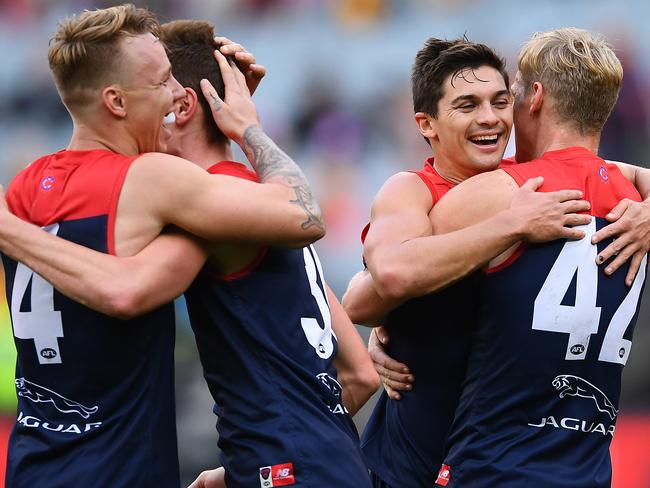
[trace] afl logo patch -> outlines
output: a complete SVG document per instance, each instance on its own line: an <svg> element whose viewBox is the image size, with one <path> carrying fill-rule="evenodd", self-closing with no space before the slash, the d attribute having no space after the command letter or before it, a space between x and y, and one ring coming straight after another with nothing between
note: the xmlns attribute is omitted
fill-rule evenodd
<svg viewBox="0 0 650 488"><path fill-rule="evenodd" d="M570 352L574 355L578 355L582 354L585 350L585 346L581 344L577 344L572 346L571 345Z"/></svg>
<svg viewBox="0 0 650 488"><path fill-rule="evenodd" d="M48 359L57 357L57 353L54 349L50 348L45 348L40 351L40 354L42 357Z"/></svg>
<svg viewBox="0 0 650 488"><path fill-rule="evenodd" d="M52 189L53 185L56 181L54 177L50 176L46 176L41 182L41 188L46 191Z"/></svg>
<svg viewBox="0 0 650 488"><path fill-rule="evenodd" d="M607 182L609 178L608 172L606 168L602 166L600 166L598 170L598 173L600 177L603 181Z"/></svg>

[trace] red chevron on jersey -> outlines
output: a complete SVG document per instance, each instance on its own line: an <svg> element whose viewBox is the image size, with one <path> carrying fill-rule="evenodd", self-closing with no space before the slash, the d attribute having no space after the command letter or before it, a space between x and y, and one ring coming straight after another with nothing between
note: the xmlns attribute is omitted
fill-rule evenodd
<svg viewBox="0 0 650 488"><path fill-rule="evenodd" d="M548 192L566 189L578 188L583 189L583 198L591 203L592 207L589 213L594 216L603 217L624 198L628 198L634 201L642 201L639 193L630 185L626 183L626 179L616 165L608 163L585 148L579 147L572 147L560 150L547 152L540 158L529 162L502 168L521 186L529 179L534 177L543 176L545 181L538 191ZM601 191L605 185L613 187L614 191Z"/></svg>
<svg viewBox="0 0 650 488"><path fill-rule="evenodd" d="M208 172L212 174L218 174L232 176L256 182L260 182L258 175L243 164L232 161L220 161L209 168Z"/></svg>
<svg viewBox="0 0 650 488"><path fill-rule="evenodd" d="M45 156L35 161L17 175L11 183L6 194L8 207L16 216L40 226L46 226L57 222L81 219L101 215L108 215L108 247L110 252L114 254L114 225L118 199L127 172L131 164L138 156L128 157L104 150L73 151L63 150L56 153Z"/></svg>

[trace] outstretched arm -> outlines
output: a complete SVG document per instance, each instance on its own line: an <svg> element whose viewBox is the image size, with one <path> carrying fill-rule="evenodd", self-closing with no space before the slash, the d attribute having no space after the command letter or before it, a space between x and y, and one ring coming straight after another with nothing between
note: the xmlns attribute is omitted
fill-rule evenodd
<svg viewBox="0 0 650 488"><path fill-rule="evenodd" d="M519 189L514 181L502 171L496 171L492 177L507 185L510 197L502 212L496 212L485 219L456 227L459 231L450 233L433 225L428 214L431 204L425 205L425 187L415 175L399 174L389 180L374 202L371 224L364 246L364 255L380 296L396 300L425 295L448 285L482 266L520 240L544 241L559 238L580 239L584 233L564 226L589 222L590 216L574 214L589 209L589 202L577 200L583 196L580 192L568 190L549 193L534 192L543 182L542 178L532 179ZM477 214L491 208L491 204L481 209L475 204L471 212L464 211L455 217L461 223L464 215ZM433 229L436 235L431 235Z"/></svg>
<svg viewBox="0 0 650 488"><path fill-rule="evenodd" d="M338 375L338 380L343 388L343 403L352 417L366 403L379 386L379 379L367 350L359 334L341 306L337 298L328 286L327 290L328 300L330 307L332 322L332 327L337 338L338 346L338 352L334 360Z"/></svg>
<svg viewBox="0 0 650 488"><path fill-rule="evenodd" d="M100 312L121 318L130 318L151 310L177 297L188 287L205 261L206 252L198 241L179 231L172 231L162 234L135 256L122 258L98 252L50 234L35 226L23 221L9 213L4 203L4 198L0 190L0 249L10 257L23 263L45 279L66 296Z"/></svg>

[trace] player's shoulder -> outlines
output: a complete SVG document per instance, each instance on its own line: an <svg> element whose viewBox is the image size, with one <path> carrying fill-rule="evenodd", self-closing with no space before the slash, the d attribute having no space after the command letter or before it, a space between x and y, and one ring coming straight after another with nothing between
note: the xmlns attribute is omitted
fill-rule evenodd
<svg viewBox="0 0 650 488"><path fill-rule="evenodd" d="M476 194L484 192L491 193L495 193L495 187L500 188L516 187L517 186L510 173L509 168L501 168L495 170L477 174L463 181L456 187L449 191L447 195L455 195L459 193L472 192Z"/></svg>
<svg viewBox="0 0 650 488"><path fill-rule="evenodd" d="M377 194L376 199L392 198L412 195L414 191L416 194L421 193L428 195L428 190L426 185L422 180L420 176L413 172L404 171L395 174L388 178Z"/></svg>
<svg viewBox="0 0 650 488"><path fill-rule="evenodd" d="M168 181L173 182L183 178L198 175L203 178L206 172L197 165L185 159L175 156L167 154L155 152L141 154L135 158L129 168L126 179L133 180L137 179L146 181L149 184L155 184L160 185Z"/></svg>

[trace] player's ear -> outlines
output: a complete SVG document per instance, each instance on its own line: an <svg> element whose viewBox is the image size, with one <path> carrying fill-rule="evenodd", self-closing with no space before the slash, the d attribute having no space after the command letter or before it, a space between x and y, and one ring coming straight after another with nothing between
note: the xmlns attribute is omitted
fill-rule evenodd
<svg viewBox="0 0 650 488"><path fill-rule="evenodd" d="M179 101L176 113L176 123L179 127L185 125L192 118L196 111L199 101L197 93L191 88L185 86L185 96Z"/></svg>
<svg viewBox="0 0 650 488"><path fill-rule="evenodd" d="M125 117L127 113L126 110L126 100L122 89L117 85L111 85L102 89L102 101L105 107L114 115L121 118Z"/></svg>
<svg viewBox="0 0 650 488"><path fill-rule="evenodd" d="M531 102L529 107L529 111L530 115L540 111L543 104L545 93L544 87L541 82L534 82L532 88L532 93Z"/></svg>
<svg viewBox="0 0 650 488"><path fill-rule="evenodd" d="M433 138L437 135L435 119L430 114L423 112L416 112L415 115L415 120L417 125L420 132L425 138L429 139Z"/></svg>

